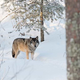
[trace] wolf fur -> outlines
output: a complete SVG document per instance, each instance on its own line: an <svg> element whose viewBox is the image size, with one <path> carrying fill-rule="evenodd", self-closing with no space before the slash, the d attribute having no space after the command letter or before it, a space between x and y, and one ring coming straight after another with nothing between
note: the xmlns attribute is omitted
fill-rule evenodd
<svg viewBox="0 0 80 80"><path fill-rule="evenodd" d="M39 44L38 35L36 38L32 38L30 37L29 39L23 38L18 38L13 41L12 50L12 56L13 58L17 58L18 55L20 51L26 52L27 59L29 59L29 53L31 53L31 58L33 59L34 52L38 46Z"/></svg>

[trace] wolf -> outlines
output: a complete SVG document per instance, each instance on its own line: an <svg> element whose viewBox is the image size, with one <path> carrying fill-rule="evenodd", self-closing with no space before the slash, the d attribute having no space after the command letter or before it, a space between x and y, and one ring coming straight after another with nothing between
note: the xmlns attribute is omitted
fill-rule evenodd
<svg viewBox="0 0 80 80"><path fill-rule="evenodd" d="M31 57L33 60L34 53L39 44L38 36L34 38L31 37L27 39L25 38L18 38L13 41L12 48L12 56L13 58L17 58L18 55L20 51L26 52L26 56L28 60L29 58L29 53L31 53Z"/></svg>

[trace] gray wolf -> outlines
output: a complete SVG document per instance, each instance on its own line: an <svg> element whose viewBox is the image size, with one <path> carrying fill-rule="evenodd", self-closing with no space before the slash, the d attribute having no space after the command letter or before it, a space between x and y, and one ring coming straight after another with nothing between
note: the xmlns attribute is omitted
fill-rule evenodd
<svg viewBox="0 0 80 80"><path fill-rule="evenodd" d="M13 58L17 58L18 55L20 51L26 52L26 56L28 60L29 58L29 53L31 53L31 58L33 59L34 52L38 46L39 44L38 36L34 38L30 37L29 39L23 38L18 38L13 41L12 50L12 56Z"/></svg>

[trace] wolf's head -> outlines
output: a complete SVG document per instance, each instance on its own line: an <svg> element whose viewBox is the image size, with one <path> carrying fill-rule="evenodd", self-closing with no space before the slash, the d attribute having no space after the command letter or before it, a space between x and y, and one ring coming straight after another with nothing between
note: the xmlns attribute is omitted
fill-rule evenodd
<svg viewBox="0 0 80 80"><path fill-rule="evenodd" d="M39 43L38 36L35 38L30 37L30 45L35 48L39 45Z"/></svg>

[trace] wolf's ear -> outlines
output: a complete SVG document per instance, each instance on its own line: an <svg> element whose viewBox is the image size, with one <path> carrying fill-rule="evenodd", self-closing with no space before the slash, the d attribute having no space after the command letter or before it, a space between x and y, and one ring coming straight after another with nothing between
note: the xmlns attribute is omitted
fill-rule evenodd
<svg viewBox="0 0 80 80"><path fill-rule="evenodd" d="M35 38L38 39L38 36Z"/></svg>

